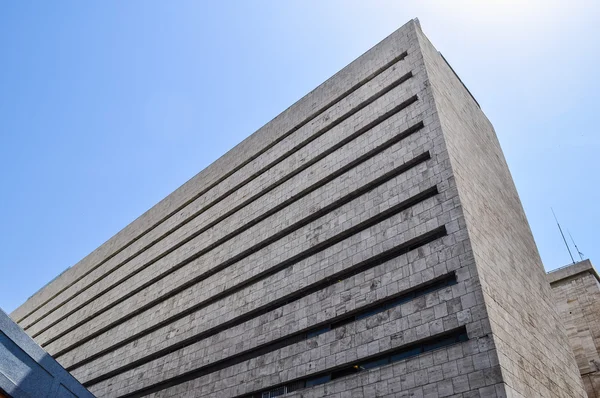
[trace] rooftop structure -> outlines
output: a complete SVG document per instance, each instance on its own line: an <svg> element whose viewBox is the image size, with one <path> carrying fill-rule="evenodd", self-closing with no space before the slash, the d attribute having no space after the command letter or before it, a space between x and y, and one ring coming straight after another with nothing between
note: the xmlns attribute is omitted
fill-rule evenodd
<svg viewBox="0 0 600 398"><path fill-rule="evenodd" d="M600 398L600 278L589 260L586 260L558 269L548 273L548 279L551 285L557 309L565 325L570 345L573 351L589 398Z"/></svg>

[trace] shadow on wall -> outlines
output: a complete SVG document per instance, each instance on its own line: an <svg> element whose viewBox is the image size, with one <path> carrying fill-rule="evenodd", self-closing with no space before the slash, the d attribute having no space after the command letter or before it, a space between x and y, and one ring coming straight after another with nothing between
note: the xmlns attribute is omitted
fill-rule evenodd
<svg viewBox="0 0 600 398"><path fill-rule="evenodd" d="M37 398L50 397L55 398L94 397L91 393L83 386L55 360L30 338L7 314L0 310L0 398L6 397L15 398Z"/></svg>

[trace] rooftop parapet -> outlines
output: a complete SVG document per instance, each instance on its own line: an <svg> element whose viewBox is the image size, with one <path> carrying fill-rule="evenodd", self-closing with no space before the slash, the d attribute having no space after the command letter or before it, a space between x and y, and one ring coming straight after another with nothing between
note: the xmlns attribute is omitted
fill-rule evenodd
<svg viewBox="0 0 600 398"><path fill-rule="evenodd" d="M588 259L566 266L554 270L547 273L548 282L552 284L577 275L584 273L591 273L600 283L600 277L589 259Z"/></svg>

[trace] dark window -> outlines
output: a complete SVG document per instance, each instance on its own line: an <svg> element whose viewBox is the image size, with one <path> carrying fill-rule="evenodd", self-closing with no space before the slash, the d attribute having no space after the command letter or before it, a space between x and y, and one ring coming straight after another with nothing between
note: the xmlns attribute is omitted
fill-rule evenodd
<svg viewBox="0 0 600 398"><path fill-rule="evenodd" d="M332 375L328 374L326 375L320 376L308 379L305 384L305 387L311 387L317 385L323 384L330 381L331 380L331 376Z"/></svg>
<svg viewBox="0 0 600 398"><path fill-rule="evenodd" d="M421 347L414 347L416 348L409 349L393 355L391 355L390 360L391 362L395 362L420 354L422 349Z"/></svg>
<svg viewBox="0 0 600 398"><path fill-rule="evenodd" d="M287 385L286 384L287 390L287 392L291 392L304 388L307 382L303 381L305 380L301 380L299 381L293 382Z"/></svg>
<svg viewBox="0 0 600 398"><path fill-rule="evenodd" d="M385 357L385 358L363 363L360 366L361 370L366 370L371 369L377 367L383 366L389 363L390 361L390 357Z"/></svg>
<svg viewBox="0 0 600 398"><path fill-rule="evenodd" d="M460 334L457 338L457 342L465 342L469 340L468 336L466 332L465 330L465 332Z"/></svg>
<svg viewBox="0 0 600 398"><path fill-rule="evenodd" d="M350 316L352 317L345 318L335 322L331 324L331 329L335 329L350 323L354 322L355 318L354 316Z"/></svg>
<svg viewBox="0 0 600 398"><path fill-rule="evenodd" d="M316 329L312 330L311 330L306 333L306 339L311 338L319 335L331 330L330 326L328 325Z"/></svg>
<svg viewBox="0 0 600 398"><path fill-rule="evenodd" d="M441 338L423 346L423 351L426 352L434 350L442 347L448 345L455 343L457 340L455 336L448 336L450 337Z"/></svg>
<svg viewBox="0 0 600 398"><path fill-rule="evenodd" d="M269 398L278 397L283 395L287 393L287 390L285 386L275 388L269 391L265 392L262 393L261 397L264 398Z"/></svg>
<svg viewBox="0 0 600 398"><path fill-rule="evenodd" d="M331 378L332 380L354 374L360 371L360 369L359 365L353 365L346 368L341 369L332 373Z"/></svg>
<svg viewBox="0 0 600 398"><path fill-rule="evenodd" d="M441 336L435 336L429 339L412 344L384 354L373 357L368 360L354 364L345 366L337 370L324 372L307 378L294 381L282 386L271 388L265 391L257 392L241 397L248 398L271 398L280 396L290 392L326 383L333 380L385 365L416 356L422 353L469 340L464 326L452 332Z"/></svg>

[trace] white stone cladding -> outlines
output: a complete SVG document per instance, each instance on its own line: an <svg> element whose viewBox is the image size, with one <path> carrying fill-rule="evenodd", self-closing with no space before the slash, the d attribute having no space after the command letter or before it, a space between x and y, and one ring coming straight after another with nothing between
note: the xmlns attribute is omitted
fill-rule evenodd
<svg viewBox="0 0 600 398"><path fill-rule="evenodd" d="M549 290L533 239L493 129L462 83L424 36L417 21L409 22L245 140L29 299L11 315L39 343L97 396L216 397L241 397L341 369L404 347L423 346L430 340L464 328L469 339L288 394L292 397L585 397L572 354L563 346L567 337L551 305ZM309 338L303 333L412 292L421 294L394 307ZM426 291L428 284L452 276L453 285Z"/></svg>
<svg viewBox="0 0 600 398"><path fill-rule="evenodd" d="M565 326L569 340L569 344L574 354L587 394L589 398L596 398L600 396L600 277L589 260L584 260L550 272L546 275L551 286L556 307Z"/></svg>

